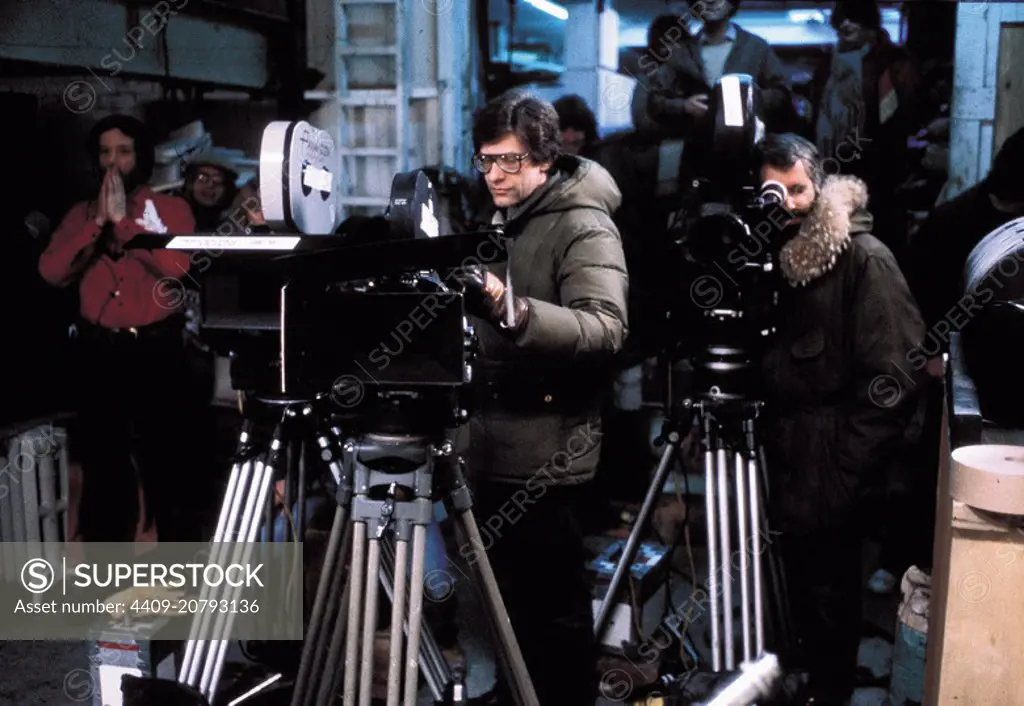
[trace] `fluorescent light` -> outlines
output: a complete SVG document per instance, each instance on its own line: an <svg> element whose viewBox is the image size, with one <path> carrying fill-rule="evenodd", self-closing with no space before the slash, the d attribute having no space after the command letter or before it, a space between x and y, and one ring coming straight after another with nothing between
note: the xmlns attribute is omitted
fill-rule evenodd
<svg viewBox="0 0 1024 706"><path fill-rule="evenodd" d="M567 20L569 16L568 10L564 7L548 0L525 0L528 4L560 20Z"/></svg>
<svg viewBox="0 0 1024 706"><path fill-rule="evenodd" d="M809 23L824 24L828 21L825 13L819 10L790 10L788 13L789 20L794 23L799 24Z"/></svg>

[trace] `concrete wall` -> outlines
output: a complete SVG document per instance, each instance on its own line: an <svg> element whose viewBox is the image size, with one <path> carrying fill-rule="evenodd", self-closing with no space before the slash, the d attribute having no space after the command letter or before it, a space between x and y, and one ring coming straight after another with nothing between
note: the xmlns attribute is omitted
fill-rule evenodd
<svg viewBox="0 0 1024 706"><path fill-rule="evenodd" d="M534 87L535 94L551 102L564 95L575 94L582 97L594 113L600 134L606 134L631 127L630 104L636 80L619 72L619 14L610 8L598 15L596 3L568 5L570 18L565 24L565 56L566 70L557 86Z"/></svg>
<svg viewBox="0 0 1024 706"><path fill-rule="evenodd" d="M86 83L78 87L84 104L86 94L104 92L106 80L126 75L161 76L248 88L263 88L268 80L267 39L256 30L212 22L185 14L190 0L159 0L150 7L134 8L109 0L50 0L43 2L28 0L6 0L0 4L0 58L77 68L87 74Z"/></svg>
<svg viewBox="0 0 1024 706"><path fill-rule="evenodd" d="M52 220L59 219L70 204L92 191L92 174L84 143L91 124L110 113L126 113L148 121L159 140L171 129L198 118L214 123L208 127L220 145L251 150L259 141L263 124L274 116L264 105L250 104L244 90L265 88L270 74L267 38L257 30L187 15L190 0L164 0L136 8L111 0L8 0L0 3L0 109L17 124L18 139L7 140L0 152L5 164L18 166L6 175L2 184L19 210L42 209ZM196 104L184 91L164 89L167 78L184 87L193 82L239 90L243 101Z"/></svg>
<svg viewBox="0 0 1024 706"><path fill-rule="evenodd" d="M23 212L38 209L58 220L72 203L93 192L92 164L85 148L88 131L97 120L114 113L128 114L145 121L160 141L170 130L198 119L202 121L218 146L242 149L251 157L258 157L263 127L277 116L276 101L192 101L178 91L166 94L158 82L135 78L105 78L106 88L96 93L94 101L76 102L71 96L86 96L77 92L83 78L79 75L0 77L0 107L7 119L15 122L18 139L7 140L0 150L0 159L9 166L3 179L6 188L14 189L12 202Z"/></svg>
<svg viewBox="0 0 1024 706"><path fill-rule="evenodd" d="M958 8L950 166L950 177L946 197L952 198L975 185L986 175L999 142L1016 127L1020 127L1019 118L997 120L997 115L1014 115L1000 108L1000 102L1015 101L1024 104L1018 77L1024 63L1017 63L1013 70L1004 69L1000 76L1001 38L1006 36L1006 29L1017 23L1024 23L1024 2L960 2ZM1011 119L1016 125L1005 124Z"/></svg>

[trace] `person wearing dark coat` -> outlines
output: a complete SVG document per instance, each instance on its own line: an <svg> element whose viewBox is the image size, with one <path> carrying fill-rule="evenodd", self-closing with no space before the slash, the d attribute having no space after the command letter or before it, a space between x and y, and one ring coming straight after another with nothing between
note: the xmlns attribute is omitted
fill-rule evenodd
<svg viewBox="0 0 1024 706"><path fill-rule="evenodd" d="M838 34L837 45L819 65L811 84L813 112L811 125L819 152L837 166L831 170L863 179L872 192L876 235L893 250L902 263L905 254L908 228L907 209L898 190L908 176L908 139L917 132L921 122L922 92L918 65L905 49L894 42L883 27L880 8L875 0L837 1L829 21Z"/></svg>
<svg viewBox="0 0 1024 706"><path fill-rule="evenodd" d="M964 295L964 269L971 251L989 234L1010 221L1024 216L1024 180L1020 177L1024 164L1024 126L1006 139L996 156L989 174L979 183L951 200L936 207L911 239L908 279L928 324L931 328L944 320ZM930 358L939 358L948 347L948 335L939 334L931 336L923 352Z"/></svg>
<svg viewBox="0 0 1024 706"><path fill-rule="evenodd" d="M484 108L474 123L475 168L484 175L492 201L492 224L503 227L507 262L498 262L497 247L481 249L482 266L464 268L461 274L480 347L473 373L477 404L468 424L468 445L462 445L483 541L541 704L592 706L597 696L596 643L583 537L578 520L578 508L585 507L601 451L601 400L626 337L628 278L620 236L612 219L622 197L610 174L594 161L561 153L558 115L552 105L521 92L497 97ZM479 547L463 546L458 551L466 561L475 562Z"/></svg>
<svg viewBox="0 0 1024 706"><path fill-rule="evenodd" d="M826 176L816 149L807 139L791 134L767 136L758 147L762 181L775 180L786 186L788 218L778 262L783 276L777 314L778 328L761 363L766 407L764 434L772 531L778 531L799 648L788 660L810 672L809 695L818 704L840 704L853 693L861 622L861 555L864 500L899 453L928 376L905 362L925 336L924 323L892 252L873 235L867 188L858 178Z"/></svg>
<svg viewBox="0 0 1024 706"><path fill-rule="evenodd" d="M664 47L660 53L645 57L651 68L647 115L667 135L685 138L694 135L694 131L708 113L708 98L714 86L724 74L746 74L752 77L759 90L761 111L759 115L770 133L789 129L794 115L792 90L780 60L764 39L743 29L732 21L740 5L739 1L712 0L701 4L700 18L705 26L692 38L686 35L676 44ZM640 68L647 68L643 59Z"/></svg>

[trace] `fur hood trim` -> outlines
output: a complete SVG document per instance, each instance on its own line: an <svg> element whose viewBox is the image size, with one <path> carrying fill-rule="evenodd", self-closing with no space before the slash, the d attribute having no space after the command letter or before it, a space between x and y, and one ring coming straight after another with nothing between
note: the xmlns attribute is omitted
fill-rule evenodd
<svg viewBox="0 0 1024 706"><path fill-rule="evenodd" d="M841 254L849 247L852 239L853 216L856 211L866 208L868 201L867 185L859 178L848 176L828 176L810 213L801 226L798 235L783 246L780 255L780 266L785 277L792 286L804 286L832 270Z"/></svg>

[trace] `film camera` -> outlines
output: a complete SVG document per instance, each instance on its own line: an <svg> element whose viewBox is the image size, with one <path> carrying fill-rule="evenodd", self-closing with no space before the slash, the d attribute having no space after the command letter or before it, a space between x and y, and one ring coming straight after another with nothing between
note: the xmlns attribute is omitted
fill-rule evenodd
<svg viewBox="0 0 1024 706"><path fill-rule="evenodd" d="M758 94L751 76L732 73L721 78L709 99L709 113L698 129L699 136L685 150L680 174L684 205L669 218L669 234L678 258L673 263L677 275L671 279L683 286L671 298L667 313L673 358L686 358L693 362L695 390L705 393L738 396L750 393L755 383L749 374L751 360L771 331L778 279L775 262L781 239L779 235L788 217L783 205L787 197L785 186L776 182L761 183L755 167L755 149L765 130L758 116Z"/></svg>
<svg viewBox="0 0 1024 706"><path fill-rule="evenodd" d="M461 289L453 274L463 267L481 263L480 251L491 261L502 258L501 231L480 231L441 236L436 189L422 170L395 175L385 217L353 216L338 229L334 144L329 135L304 122L274 122L265 129L260 155L261 199L271 234L178 236L158 246L193 251L201 284L200 338L217 353L230 358L232 387L241 391L306 398L329 394L350 430L364 424L379 430L400 425L404 433L422 426L456 426L468 418L468 390L475 337L467 319ZM139 241L140 247L154 247L148 238Z"/></svg>

